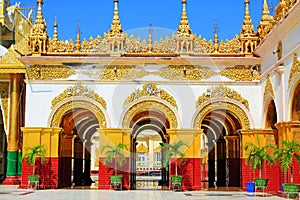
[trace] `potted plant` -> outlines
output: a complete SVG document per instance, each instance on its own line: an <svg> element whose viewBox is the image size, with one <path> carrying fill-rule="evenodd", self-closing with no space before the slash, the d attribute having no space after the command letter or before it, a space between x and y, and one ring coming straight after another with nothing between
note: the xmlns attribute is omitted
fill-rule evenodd
<svg viewBox="0 0 300 200"><path fill-rule="evenodd" d="M125 164L125 156L123 152L124 149L128 150L127 149L127 145L125 144L120 143L116 146L114 146L106 145L101 148L101 153L106 152L105 155L104 163L103 164L107 166L108 165L113 163L114 165L114 175L110 176L110 181L112 186L116 187L120 186L122 184L122 180L123 176L117 174L118 168L118 166L121 167Z"/></svg>
<svg viewBox="0 0 300 200"><path fill-rule="evenodd" d="M22 157L22 159L26 159L25 160L28 165L29 166L33 166L33 171L32 175L29 175L28 178L29 183L31 186L35 186L39 181L40 177L39 175L36 175L36 159L39 158L40 158L42 163L45 163L46 161L46 150L44 146L45 145L38 145L31 147L27 147L25 148L26 152Z"/></svg>
<svg viewBox="0 0 300 200"><path fill-rule="evenodd" d="M295 158L298 162L300 165L300 154L299 156L300 150L300 144L297 143L293 141L282 141L281 143L281 147L277 148L274 150L274 154L281 166L284 170L286 172L290 171L290 183L286 184L283 185L284 189L284 192L288 198L294 198L298 197L299 185L294 184L293 167L293 158Z"/></svg>
<svg viewBox="0 0 300 200"><path fill-rule="evenodd" d="M276 146L274 145L266 145L261 147L260 142L258 135L256 135L257 145L252 142L247 142L245 146L244 145L244 150L248 152L247 156L245 161L248 166L252 167L253 171L259 170L259 178L254 178L254 182L257 189L262 190L266 188L268 182L268 178L262 178L262 174L263 164L267 164L270 163L272 167L274 163L274 159L270 153L268 151L269 148L276 148Z"/></svg>
<svg viewBox="0 0 300 200"><path fill-rule="evenodd" d="M172 184L173 188L176 186L181 187L182 180L182 176L180 176L178 175L178 171L177 158L180 158L180 163L182 163L184 159L184 153L180 150L182 146L187 146L184 142L180 140L181 141L176 142L173 144L163 143L162 146L162 150L164 151L164 155L163 168L164 166L167 170L168 168L170 163L171 157L174 157L175 159L175 176L171 176Z"/></svg>

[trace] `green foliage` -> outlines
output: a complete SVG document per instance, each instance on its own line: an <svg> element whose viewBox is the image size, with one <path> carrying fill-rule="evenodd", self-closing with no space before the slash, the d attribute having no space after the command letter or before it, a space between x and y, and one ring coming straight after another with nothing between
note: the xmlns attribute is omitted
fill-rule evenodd
<svg viewBox="0 0 300 200"><path fill-rule="evenodd" d="M119 165L119 167L123 166L125 163L125 158L126 158L123 152L124 149L128 150L127 149L127 145L125 144L120 143L116 146L114 146L106 145L101 148L101 152L102 154L105 150L106 157L105 155L104 163L102 164L107 165L113 162L113 159L115 162L115 173L117 176L117 165Z"/></svg>
<svg viewBox="0 0 300 200"><path fill-rule="evenodd" d="M280 148L276 148L274 151L274 156L275 156L282 167L286 173L289 169L290 170L291 176L291 183L293 183L293 170L292 166L293 162L293 158L297 158L296 159L300 165L300 155L299 157L300 149L300 144L297 143L293 141L290 142L286 141L282 141L281 143L282 147Z"/></svg>
<svg viewBox="0 0 300 200"><path fill-rule="evenodd" d="M181 140L173 144L163 143L162 146L162 150L164 151L164 155L163 168L164 166L167 170L168 169L171 158L171 157L175 157L176 162L175 163L175 168L176 176L178 175L177 172L177 159L178 157L181 158L181 163L183 162L184 158L184 153L180 151L180 148L184 146L185 146L189 147Z"/></svg>
<svg viewBox="0 0 300 200"><path fill-rule="evenodd" d="M26 163L30 166L33 166L33 175L35 175L35 168L36 160L39 156L41 158L41 162L44 163L46 162L46 150L44 146L45 145L36 145L38 146L28 147L25 148L26 152L27 153L23 154L22 159L26 159Z"/></svg>
<svg viewBox="0 0 300 200"><path fill-rule="evenodd" d="M271 165L271 167L274 163L274 159L271 154L269 154L267 150L270 148L276 148L276 146L274 145L266 145L262 147L261 148L260 141L258 135L256 135L258 145L253 144L255 143L250 142L246 143L245 147L244 145L244 150L248 152L246 159L246 165L251 166L254 171L257 169L261 170L260 171L260 179L262 175L262 166L264 162L272 164Z"/></svg>

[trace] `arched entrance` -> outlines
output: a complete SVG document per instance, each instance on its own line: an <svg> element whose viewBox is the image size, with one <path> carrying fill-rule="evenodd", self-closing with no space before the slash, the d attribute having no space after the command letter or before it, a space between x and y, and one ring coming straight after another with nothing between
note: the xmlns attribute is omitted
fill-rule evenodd
<svg viewBox="0 0 300 200"><path fill-rule="evenodd" d="M164 186L168 186L169 180L169 174L167 170L162 167L162 163L164 155L160 148L161 143L169 143L169 138L166 130L170 128L170 123L165 114L155 109L148 109L139 112L134 115L130 123L130 128L132 128L131 141L130 176L130 189L160 189Z"/></svg>
<svg viewBox="0 0 300 200"><path fill-rule="evenodd" d="M205 145L208 150L208 156L207 160L208 164L208 186L211 187L240 187L240 137L236 131L242 128L238 118L231 112L226 110L218 109L219 110L214 110L207 114L203 120L201 127L204 131L206 144Z"/></svg>
<svg viewBox="0 0 300 200"><path fill-rule="evenodd" d="M203 133L201 141L202 168L201 169L202 178L204 181L208 181L208 187L240 187L241 174L240 155L240 149L241 139L239 134L237 131L240 129L250 129L251 125L249 114L246 107L241 104L237 104L227 99L223 102L221 99L215 102L212 100L210 101L214 103L205 103L198 107L198 111L195 116L194 127L203 129Z"/></svg>
<svg viewBox="0 0 300 200"><path fill-rule="evenodd" d="M275 125L277 122L277 112L274 100L272 99L269 104L267 108L267 112L265 122L265 128L267 128L276 129Z"/></svg>
<svg viewBox="0 0 300 200"><path fill-rule="evenodd" d="M296 87L294 91L293 98L291 98L292 105L291 108L292 109L291 112L291 120L294 121L299 121L300 119L300 82L299 82Z"/></svg>
<svg viewBox="0 0 300 200"><path fill-rule="evenodd" d="M100 128L98 120L94 113L89 110L82 108L74 108L67 111L63 116L60 125L61 128L63 128L63 133L60 139L60 161L60 167L59 171L61 174L60 176L59 187L82 186L90 186L94 182L91 177L91 173L92 167L91 168L92 148L96 141L95 136L97 132L96 128Z"/></svg>

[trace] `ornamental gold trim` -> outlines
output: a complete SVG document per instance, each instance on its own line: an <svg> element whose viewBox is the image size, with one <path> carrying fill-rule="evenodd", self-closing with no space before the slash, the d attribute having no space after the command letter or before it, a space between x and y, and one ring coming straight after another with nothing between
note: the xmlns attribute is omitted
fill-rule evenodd
<svg viewBox="0 0 300 200"><path fill-rule="evenodd" d="M199 108L202 104L206 102L211 101L214 99L221 99L225 98L234 100L241 103L243 105L249 110L249 105L248 100L242 97L243 96L236 91L228 87L221 85L220 85L217 87L207 89L205 93L204 93L200 96L199 97L196 103L196 107Z"/></svg>
<svg viewBox="0 0 300 200"><path fill-rule="evenodd" d="M13 46L9 48L7 53L2 57L0 59L0 66L1 70L9 69L18 70L24 70L26 66L17 59L18 54L15 51Z"/></svg>
<svg viewBox="0 0 300 200"><path fill-rule="evenodd" d="M160 69L158 73L160 77L170 80L198 80L207 79L217 75L217 72L207 67L203 67L190 65L184 65L180 66L174 65L170 65Z"/></svg>
<svg viewBox="0 0 300 200"><path fill-rule="evenodd" d="M273 86L269 75L267 77L266 84L264 92L264 102L269 94L270 95L271 95L274 100L275 98L275 94Z"/></svg>
<svg viewBox="0 0 300 200"><path fill-rule="evenodd" d="M178 110L178 106L176 102L175 98L166 91L163 89L159 88L156 84L152 83L144 85L141 89L139 89L134 91L125 101L123 105L125 107L131 103L141 98L146 97L157 97L169 103Z"/></svg>
<svg viewBox="0 0 300 200"><path fill-rule="evenodd" d="M33 80L37 80L37 79L41 80L45 80L58 79L67 78L71 76L72 75L76 74L75 70L65 66L47 65L33 65L35 66L30 66L27 70L26 77L27 75L27 79Z"/></svg>
<svg viewBox="0 0 300 200"><path fill-rule="evenodd" d="M258 71L259 70L252 70L251 67L253 66L250 66L250 68L243 65L237 65L239 66L230 67L225 69L220 72L220 75L228 78L232 80L239 81L247 81L258 80L260 75Z"/></svg>
<svg viewBox="0 0 300 200"><path fill-rule="evenodd" d="M100 126L100 128L106 128L107 126L107 121L104 114L99 107L88 101L80 100L76 100L72 101L69 101L58 108L55 112L50 120L50 122L49 126L52 127L60 127L61 121L66 113L67 112L73 109L78 108L86 109L92 112L96 117Z"/></svg>
<svg viewBox="0 0 300 200"><path fill-rule="evenodd" d="M239 120L242 126L242 129L250 130L250 123L249 119L247 115L244 111L243 109L236 105L231 103L219 101L219 102L212 103L206 106L202 109L200 110L195 119L194 124L194 128L201 129L202 123L202 122L206 116L208 114L214 110L218 110L219 109L229 111L235 115Z"/></svg>
<svg viewBox="0 0 300 200"><path fill-rule="evenodd" d="M1 104L2 112L4 115L4 121L7 128L8 126L8 106L9 102L8 104L9 96L9 82L0 82L0 94Z"/></svg>
<svg viewBox="0 0 300 200"><path fill-rule="evenodd" d="M300 73L300 62L296 53L295 52L293 59L293 63L290 74L288 82L290 88L293 79L296 75Z"/></svg>
<svg viewBox="0 0 300 200"><path fill-rule="evenodd" d="M75 86L66 88L62 93L55 97L52 101L52 108L54 107L60 102L67 98L79 96L86 97L94 100L102 105L102 106L105 110L107 109L106 102L104 99L91 89L80 84L76 84Z"/></svg>
<svg viewBox="0 0 300 200"><path fill-rule="evenodd" d="M170 127L171 129L175 129L178 128L178 123L176 115L169 107L162 103L154 100L147 100L140 102L131 106L127 112L126 112L124 117L122 121L122 127L125 128L130 128L130 123L132 119L138 112L146 110L157 110L165 114L170 123Z"/></svg>

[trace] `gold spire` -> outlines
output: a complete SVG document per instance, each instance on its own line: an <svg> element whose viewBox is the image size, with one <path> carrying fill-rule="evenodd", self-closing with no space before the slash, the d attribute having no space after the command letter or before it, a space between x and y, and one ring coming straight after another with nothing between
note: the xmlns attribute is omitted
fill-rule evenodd
<svg viewBox="0 0 300 200"><path fill-rule="evenodd" d="M119 16L119 11L118 6L119 0L114 0L114 14L111 26L111 30L108 33L109 36L111 37L119 35L123 33L123 31Z"/></svg>
<svg viewBox="0 0 300 200"><path fill-rule="evenodd" d="M213 34L214 32L214 52L216 53L218 52L219 44L219 40L218 36L219 30L219 26L217 22L217 19L215 19L214 29Z"/></svg>
<svg viewBox="0 0 300 200"><path fill-rule="evenodd" d="M153 38L153 34L152 23L152 19L150 19L149 31L148 40L148 52L152 52L153 46L152 48Z"/></svg>
<svg viewBox="0 0 300 200"><path fill-rule="evenodd" d="M273 27L273 18L270 14L269 8L268 7L267 0L264 0L263 6L263 10L261 19L257 29L257 31L259 35L260 39L263 39L266 35Z"/></svg>
<svg viewBox="0 0 300 200"><path fill-rule="evenodd" d="M249 8L250 0L245 0L245 14L242 27L241 34L245 36L252 35L254 34L254 26L252 22L252 20L250 16Z"/></svg>
<svg viewBox="0 0 300 200"><path fill-rule="evenodd" d="M81 48L81 38L80 23L80 19L78 19L78 26L77 35L75 49L76 47L76 52L80 52Z"/></svg>
<svg viewBox="0 0 300 200"><path fill-rule="evenodd" d="M55 17L54 24L54 28L53 39L54 41L58 41L58 33L57 29L58 25L56 18L56 15Z"/></svg>
<svg viewBox="0 0 300 200"><path fill-rule="evenodd" d="M190 34L192 33L190 27L187 16L186 8L187 2L187 0L182 0L182 14L179 27L178 26L177 34L191 35Z"/></svg>
<svg viewBox="0 0 300 200"><path fill-rule="evenodd" d="M29 38L29 45L33 54L37 54L46 53L48 35L47 35L45 19L43 17L42 10L43 0L37 0L38 9L35 23L32 29L31 30Z"/></svg>

